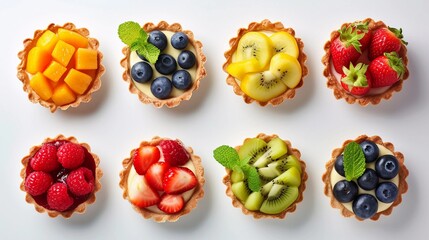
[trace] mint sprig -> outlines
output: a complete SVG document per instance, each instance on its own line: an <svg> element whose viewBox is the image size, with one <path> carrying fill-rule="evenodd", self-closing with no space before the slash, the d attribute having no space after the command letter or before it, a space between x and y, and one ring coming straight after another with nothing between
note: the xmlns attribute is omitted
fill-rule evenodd
<svg viewBox="0 0 429 240"><path fill-rule="evenodd" d="M350 181L358 178L364 173L366 166L365 160L365 156L362 149L358 143L354 142L350 142L345 148L344 153L344 167L346 180Z"/></svg>
<svg viewBox="0 0 429 240"><path fill-rule="evenodd" d="M160 51L157 47L147 41L148 35L140 25L135 22L129 21L123 23L119 25L118 30L118 35L122 42L129 46L131 51L136 51L140 54L144 56L149 62L153 64L157 61Z"/></svg>
<svg viewBox="0 0 429 240"><path fill-rule="evenodd" d="M239 155L235 149L229 146L224 145L217 148L213 151L213 155L216 160L222 165L227 168L232 170L236 170L241 169L247 178L248 182L248 186L252 191L256 192L260 190L261 184L260 178L256 168L248 164L247 165L247 161L240 161Z"/></svg>

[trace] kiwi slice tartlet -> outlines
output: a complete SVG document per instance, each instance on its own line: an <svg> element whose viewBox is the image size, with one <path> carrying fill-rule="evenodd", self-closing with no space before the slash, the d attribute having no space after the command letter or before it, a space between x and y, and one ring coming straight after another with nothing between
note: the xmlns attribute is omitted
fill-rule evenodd
<svg viewBox="0 0 429 240"><path fill-rule="evenodd" d="M296 204L302 201L305 188L305 182L308 176L305 171L306 165L300 158L301 154L298 150L292 147L289 141L283 140L276 135L270 135L260 134L253 138L245 139L243 145L232 148L228 146L221 146L214 150L214 156L217 161L226 167L227 174L222 181L227 187L226 194L232 198L233 206L241 208L243 212L248 215L252 215L256 218L284 218L287 212L293 212L296 208Z"/></svg>

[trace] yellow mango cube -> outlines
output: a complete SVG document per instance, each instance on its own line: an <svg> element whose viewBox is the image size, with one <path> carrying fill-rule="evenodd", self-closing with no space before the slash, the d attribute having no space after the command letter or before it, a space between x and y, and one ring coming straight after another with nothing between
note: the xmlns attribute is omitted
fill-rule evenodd
<svg viewBox="0 0 429 240"><path fill-rule="evenodd" d="M75 51L75 47L61 40L59 40L54 48L52 52L52 57L58 62L64 66L67 66L70 61L71 57L72 58Z"/></svg>
<svg viewBox="0 0 429 240"><path fill-rule="evenodd" d="M80 48L76 50L75 57L75 65L76 69L80 70L84 70L97 69L98 67L98 60L97 56L98 54L96 50L90 49Z"/></svg>
<svg viewBox="0 0 429 240"><path fill-rule="evenodd" d="M76 48L87 48L88 46L88 39L85 37L76 32L69 30L61 28L59 29L58 30L58 35L59 39L64 41L72 45Z"/></svg>
<svg viewBox="0 0 429 240"><path fill-rule="evenodd" d="M67 85L75 92L79 94L83 94L91 83L92 81L92 77L84 73L74 69L71 69L67 75L64 80Z"/></svg>
<svg viewBox="0 0 429 240"><path fill-rule="evenodd" d="M49 81L42 73L38 72L31 78L30 82L30 86L37 94L41 99L45 100L45 101L50 99L53 93L53 91L52 87L49 82Z"/></svg>
<svg viewBox="0 0 429 240"><path fill-rule="evenodd" d="M50 53L52 52L58 40L58 35L53 32L49 30L46 30L40 37L35 45L42 48L46 51Z"/></svg>
<svg viewBox="0 0 429 240"><path fill-rule="evenodd" d="M57 82L67 70L67 68L63 66L59 63L55 61L52 61L50 65L47 67L43 73L44 76L55 82Z"/></svg>
<svg viewBox="0 0 429 240"><path fill-rule="evenodd" d="M64 83L62 83L57 85L52 96L52 101L58 106L60 106L74 102L76 100L76 96L72 90Z"/></svg>
<svg viewBox="0 0 429 240"><path fill-rule="evenodd" d="M38 72L43 72L47 66L48 66L52 59L50 53L46 51L42 48L36 46L31 49L28 54L27 58L26 71L32 74L36 74Z"/></svg>

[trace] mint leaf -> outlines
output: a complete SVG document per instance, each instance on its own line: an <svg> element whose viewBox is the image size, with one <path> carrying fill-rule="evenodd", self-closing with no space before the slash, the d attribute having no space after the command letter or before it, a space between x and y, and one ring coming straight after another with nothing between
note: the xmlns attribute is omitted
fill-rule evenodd
<svg viewBox="0 0 429 240"><path fill-rule="evenodd" d="M249 189L255 192L259 191L261 187L261 183L258 172L257 171L255 167L248 165L243 165L241 168L243 172L247 178Z"/></svg>
<svg viewBox="0 0 429 240"><path fill-rule="evenodd" d="M150 63L155 64L158 59L159 53L160 55L160 50L155 46L149 43L145 43L147 44L141 44L137 50L137 52L145 57Z"/></svg>
<svg viewBox="0 0 429 240"><path fill-rule="evenodd" d="M344 167L346 180L350 181L356 179L361 176L364 172L366 167L365 158L363 151L359 144L355 142L351 142L345 147L344 154Z"/></svg>
<svg viewBox="0 0 429 240"><path fill-rule="evenodd" d="M148 37L148 35L144 29L142 28L140 28L140 33L139 31L140 38L146 41L147 41Z"/></svg>
<svg viewBox="0 0 429 240"><path fill-rule="evenodd" d="M118 34L121 41L129 46L133 43L137 41L141 38L141 30L143 30L144 31L138 23L130 21L123 23L119 25L118 30Z"/></svg>
<svg viewBox="0 0 429 240"><path fill-rule="evenodd" d="M239 157L237 151L233 148L229 146L224 145L217 148L213 151L213 155L216 160L217 161L222 165L227 168L232 170L235 167L239 165Z"/></svg>

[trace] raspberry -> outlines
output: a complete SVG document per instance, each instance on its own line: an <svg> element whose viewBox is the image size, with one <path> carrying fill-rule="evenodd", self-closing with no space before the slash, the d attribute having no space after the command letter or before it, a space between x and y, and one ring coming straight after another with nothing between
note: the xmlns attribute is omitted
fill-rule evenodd
<svg viewBox="0 0 429 240"><path fill-rule="evenodd" d="M31 158L30 162L30 166L36 171L40 171L49 172L53 171L59 168L59 164L57 158L57 148L52 144L43 144L42 146L35 155Z"/></svg>
<svg viewBox="0 0 429 240"><path fill-rule="evenodd" d="M164 157L165 162L169 163L172 166L179 166L185 164L189 159L190 158L188 153L180 142L175 140L164 140L159 143L159 147L160 147Z"/></svg>
<svg viewBox="0 0 429 240"><path fill-rule="evenodd" d="M75 195L78 196L82 196L88 194L92 192L94 188L94 177L90 169L83 167L81 167L77 169L72 171L68 176L66 182L68 186L70 191Z"/></svg>
<svg viewBox="0 0 429 240"><path fill-rule="evenodd" d="M54 183L49 189L47 195L47 201L50 208L50 209L58 211L65 211L72 206L74 202L73 198L69 196L67 186L65 183Z"/></svg>
<svg viewBox="0 0 429 240"><path fill-rule="evenodd" d="M58 160L64 168L69 169L74 169L78 167L83 163L85 155L83 148L83 147L78 144L77 144L69 142L65 143L58 148L57 154Z"/></svg>
<svg viewBox="0 0 429 240"><path fill-rule="evenodd" d="M40 171L36 171L31 173L27 176L27 177L25 181L25 189L29 194L33 196L37 196L42 194L46 192L48 190L52 183L52 177L47 173Z"/></svg>

